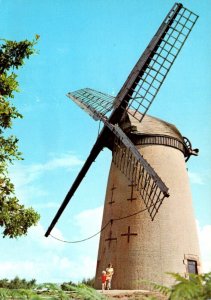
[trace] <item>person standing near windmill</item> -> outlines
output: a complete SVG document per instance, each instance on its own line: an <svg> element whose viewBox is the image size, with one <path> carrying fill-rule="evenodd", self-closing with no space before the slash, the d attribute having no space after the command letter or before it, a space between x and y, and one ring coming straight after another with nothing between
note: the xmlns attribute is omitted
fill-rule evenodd
<svg viewBox="0 0 211 300"><path fill-rule="evenodd" d="M114 271L113 267L111 263L109 263L107 268L106 269L106 289L109 290L111 289L111 285L112 277L114 273Z"/></svg>
<svg viewBox="0 0 211 300"><path fill-rule="evenodd" d="M101 279L102 285L102 291L103 293L106 287L106 282L107 276L106 275L106 271L102 271Z"/></svg>

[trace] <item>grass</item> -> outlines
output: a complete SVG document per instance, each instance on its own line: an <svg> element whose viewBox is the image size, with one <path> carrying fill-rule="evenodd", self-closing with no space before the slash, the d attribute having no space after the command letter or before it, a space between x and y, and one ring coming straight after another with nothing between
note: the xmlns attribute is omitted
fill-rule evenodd
<svg viewBox="0 0 211 300"><path fill-rule="evenodd" d="M99 294L96 290L84 284L80 284L76 286L66 284L66 291L62 290L59 285L50 283L39 285L34 289L14 289L0 288L0 299L3 300L23 300L21 299L28 300L26 299L35 300L67 300L71 299L80 300L102 300L106 299L104 295Z"/></svg>

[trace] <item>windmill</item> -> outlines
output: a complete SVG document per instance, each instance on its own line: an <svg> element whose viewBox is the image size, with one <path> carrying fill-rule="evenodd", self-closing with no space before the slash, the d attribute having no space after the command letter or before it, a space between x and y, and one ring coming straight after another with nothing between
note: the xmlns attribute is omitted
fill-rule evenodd
<svg viewBox="0 0 211 300"><path fill-rule="evenodd" d="M171 284L169 277L163 273L168 271L177 272L188 276L188 273L196 273L200 271L200 265L198 244L188 179L185 162L192 155L197 155L199 149L193 149L189 140L183 137L174 125L148 115L148 111L168 73L197 20L198 16L179 3L175 3L149 44L132 70L116 97L87 88L75 91L68 94L71 99L96 120L102 121L104 125L87 159L46 232L45 237L49 235L92 163L105 146L112 151L112 160L106 194L96 273L96 288L101 285L97 280L101 272L110 261L115 266L115 275L113 279L113 288L122 289L137 289L141 287L140 279L152 280L164 284Z"/></svg>

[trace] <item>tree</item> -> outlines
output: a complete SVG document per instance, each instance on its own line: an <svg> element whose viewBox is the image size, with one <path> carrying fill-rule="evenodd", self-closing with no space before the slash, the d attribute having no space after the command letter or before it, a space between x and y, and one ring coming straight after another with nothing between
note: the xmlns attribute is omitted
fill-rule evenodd
<svg viewBox="0 0 211 300"><path fill-rule="evenodd" d="M8 168L15 160L22 160L22 154L18 148L18 140L16 136L10 135L8 131L12 128L13 120L23 117L17 110L13 104L14 92L18 92L19 85L17 79L17 75L14 71L21 67L24 63L24 60L27 59L37 51L33 48L40 36L36 35L35 40L31 41L25 40L19 42L2 39L0 41L0 226L3 227L3 237L9 236L8 237L12 238L27 234L28 228L36 224L40 217L38 213L33 210L33 208L26 208L21 204L15 195L15 188L9 177Z"/></svg>

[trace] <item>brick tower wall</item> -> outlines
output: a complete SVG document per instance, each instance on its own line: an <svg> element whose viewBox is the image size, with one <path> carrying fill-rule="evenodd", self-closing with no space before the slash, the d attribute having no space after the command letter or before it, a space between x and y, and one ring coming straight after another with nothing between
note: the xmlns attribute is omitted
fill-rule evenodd
<svg viewBox="0 0 211 300"><path fill-rule="evenodd" d="M174 148L162 145L136 145L140 152L155 170L169 188L170 197L165 199L160 208L158 213L152 222L147 211L145 211L134 216L120 220L108 225L101 233L98 256L95 285L97 289L101 287L100 277L102 272L110 262L113 264L115 274L112 281L112 289L139 289L148 287L142 280L151 281L166 285L171 285L172 279L164 272L177 272L187 277L187 260L190 259L196 260L198 264L198 270L200 273L199 251L198 240L187 171L183 153L179 150ZM105 201L102 227L111 219L127 216L146 208L144 203L140 197L138 192L112 162L109 176Z"/></svg>

